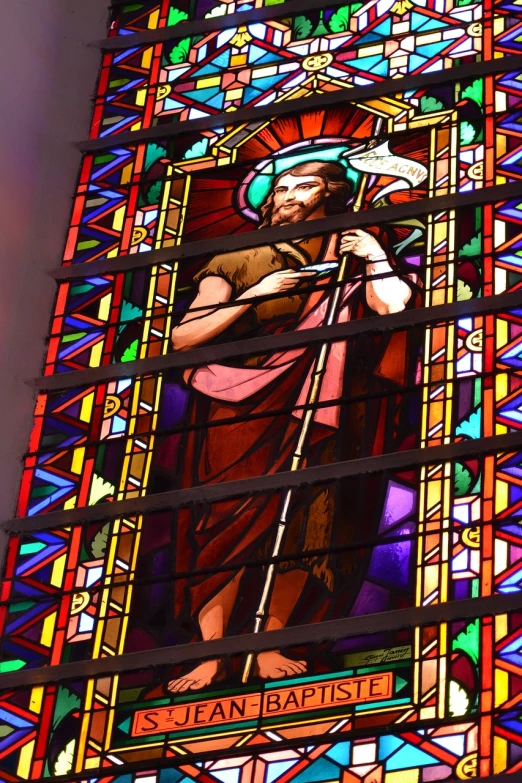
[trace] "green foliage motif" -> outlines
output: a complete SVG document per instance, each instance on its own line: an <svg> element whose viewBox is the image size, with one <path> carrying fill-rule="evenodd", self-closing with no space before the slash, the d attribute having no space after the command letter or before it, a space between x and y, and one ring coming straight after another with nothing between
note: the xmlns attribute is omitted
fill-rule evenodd
<svg viewBox="0 0 522 783"><path fill-rule="evenodd" d="M145 157L145 161L144 166L146 170L150 169L157 161L166 156L167 152L166 148L157 144L153 143L149 143L146 148Z"/></svg>
<svg viewBox="0 0 522 783"><path fill-rule="evenodd" d="M312 22L307 17L299 15L294 18L293 23L293 32L295 39L299 40L306 39L310 34L312 30Z"/></svg>
<svg viewBox="0 0 522 783"><path fill-rule="evenodd" d="M101 559L105 554L107 546L109 532L111 523L107 522L95 535L91 543L91 550L92 554L95 559Z"/></svg>
<svg viewBox="0 0 522 783"><path fill-rule="evenodd" d="M127 362L134 361L137 357L138 352L139 340L137 339L131 343L124 352L121 358L121 362Z"/></svg>
<svg viewBox="0 0 522 783"><path fill-rule="evenodd" d="M152 184L147 192L146 197L146 202L149 204L156 204L159 202L163 181L159 180Z"/></svg>
<svg viewBox="0 0 522 783"><path fill-rule="evenodd" d="M349 22L352 15L362 7L362 3L353 3L349 5L340 7L332 16L329 21L330 30L335 33L345 32L349 30Z"/></svg>
<svg viewBox="0 0 522 783"><path fill-rule="evenodd" d="M468 87L463 90L461 97L464 99L469 99L474 101L478 106L482 107L483 103L483 83L481 79L476 79Z"/></svg>
<svg viewBox="0 0 522 783"><path fill-rule="evenodd" d="M167 21L167 26L174 26L184 21L187 21L189 17L187 13L176 8L170 8Z"/></svg>
<svg viewBox="0 0 522 783"><path fill-rule="evenodd" d="M463 145L472 143L475 137L476 133L475 129L473 125L467 121L460 122L460 140Z"/></svg>
<svg viewBox="0 0 522 783"><path fill-rule="evenodd" d="M480 437L481 429L481 408L479 408L471 413L467 420L462 421L458 426L456 430L456 435L462 435L471 439L476 439Z"/></svg>
<svg viewBox="0 0 522 783"><path fill-rule="evenodd" d="M426 96L421 96L420 103L421 113L429 113L439 111L443 109L444 105L438 100L432 96Z"/></svg>
<svg viewBox="0 0 522 783"><path fill-rule="evenodd" d="M141 309L125 299L122 304L120 319L123 322L129 322L138 319L144 313Z"/></svg>
<svg viewBox="0 0 522 783"><path fill-rule="evenodd" d="M206 152L208 148L209 144L208 138L204 138L199 141L195 142L184 154L183 159L186 160L202 157Z"/></svg>
<svg viewBox="0 0 522 783"><path fill-rule="evenodd" d="M478 664L480 652L480 634L479 619L476 619L468 624L464 630L456 636L452 644L452 649L454 652L459 650L468 655L474 664Z"/></svg>
<svg viewBox="0 0 522 783"><path fill-rule="evenodd" d="M172 64L179 64L185 62L190 48L191 42L191 38L187 37L182 39L174 46L169 55L169 59Z"/></svg>
<svg viewBox="0 0 522 783"><path fill-rule="evenodd" d="M56 699L56 704L53 717L53 731L57 727L62 720L74 710L79 708L81 705L80 698L64 686L59 686Z"/></svg>
<svg viewBox="0 0 522 783"><path fill-rule="evenodd" d="M478 256L482 253L481 233L479 232L476 236L472 237L469 243L465 244L459 251L459 257L473 257Z"/></svg>
<svg viewBox="0 0 522 783"><path fill-rule="evenodd" d="M465 466L458 462L455 463L454 478L454 485L455 495L458 497L463 497L469 492L472 482L472 477L470 471Z"/></svg>

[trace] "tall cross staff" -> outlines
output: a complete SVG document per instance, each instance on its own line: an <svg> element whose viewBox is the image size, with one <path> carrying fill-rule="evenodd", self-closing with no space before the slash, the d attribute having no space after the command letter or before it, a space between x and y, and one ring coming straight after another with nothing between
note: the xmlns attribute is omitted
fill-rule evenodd
<svg viewBox="0 0 522 783"><path fill-rule="evenodd" d="M331 344L328 340L321 344L318 357L312 375L305 406L305 410L297 443L292 458L290 473L301 469L303 461L303 453L315 412L315 405L319 399L320 392L326 368ZM295 488L289 488L285 492L283 502L271 555L271 561L267 570L262 593L256 613L253 633L257 635L261 631L266 619L268 606L275 578L275 565L273 561L281 552L285 535L289 524L288 512ZM330 299L324 325L329 326L335 323L338 315L349 254L342 255L337 274L336 287ZM353 206L353 211L357 211L361 208L369 175L363 172L359 185L357 194ZM247 655L242 676L242 682L246 683L250 675L255 654L251 652ZM376 117L374 124L374 134L379 133L382 123L382 118Z"/></svg>

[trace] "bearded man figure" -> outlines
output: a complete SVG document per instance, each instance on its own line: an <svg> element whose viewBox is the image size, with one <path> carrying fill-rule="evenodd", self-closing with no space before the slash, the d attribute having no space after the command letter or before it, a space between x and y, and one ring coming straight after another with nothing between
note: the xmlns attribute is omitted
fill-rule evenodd
<svg viewBox="0 0 522 783"><path fill-rule="evenodd" d="M172 332L173 350L183 351L216 341L273 334L323 325L332 288L316 285L317 272L306 267L339 261L342 254L351 253L352 264L343 286L338 323L367 315L395 313L417 304L418 276L399 272L379 229L351 230L289 242L278 242L215 256L197 273L198 293L185 316ZM302 415L317 354L317 345L263 356L250 356L235 364L213 364L185 372L185 381L192 390L190 424L201 425L187 433L184 453L182 486L188 487L255 477L289 469L302 426ZM282 491L213 503L204 513L181 509L178 520L177 571L206 570L206 574L185 580L177 591L176 613L188 612L197 621L202 640L222 638L227 632L245 572L240 563L269 556L281 509ZM315 584L331 596L336 582L327 555L296 558L295 553L327 548L331 545L335 503L331 490L320 487L296 497L282 552L294 556L278 566L264 630L286 627L305 588ZM302 222L345 212L352 192L343 166L333 163L310 162L300 164L277 177L261 212L260 227ZM350 357L345 340L331 345L318 401L334 403L317 407L308 438L304 466L325 464L347 455L338 453L339 405L334 402L346 392L346 379L350 377ZM293 660L276 650L257 654L255 674L263 679L299 675L307 669L305 661ZM405 357L389 341L377 348L376 374L398 388L406 381ZM172 693L199 689L224 676L221 660L208 660L168 684ZM252 621L262 585L249 610ZM211 573L216 566L231 566L231 570Z"/></svg>

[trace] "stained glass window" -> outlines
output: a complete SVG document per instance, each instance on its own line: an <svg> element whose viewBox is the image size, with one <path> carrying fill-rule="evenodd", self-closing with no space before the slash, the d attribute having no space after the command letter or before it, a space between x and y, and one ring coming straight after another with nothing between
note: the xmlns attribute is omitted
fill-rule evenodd
<svg viewBox="0 0 522 783"><path fill-rule="evenodd" d="M188 21L214 19L231 14L246 12L256 9L281 4L285 0L242 0L238 3L234 0L221 3L217 0L198 0L190 2L186 0L139 0L139 2L130 2L126 0L115 0L111 7L111 21L110 36L125 35L145 31L177 26ZM248 18L248 14L243 14L243 18Z"/></svg>
<svg viewBox="0 0 522 783"><path fill-rule="evenodd" d="M522 184L522 11L518 3L458 0L374 0L353 3L181 0L127 0L112 4L89 138L85 140L62 264L54 273L57 290L41 377L35 380L35 409L15 517L4 525L7 545L0 606L0 779L11 782L48 780L93 783L426 783L472 779L517 780L522 772L522 615L519 604L522 581Z"/></svg>

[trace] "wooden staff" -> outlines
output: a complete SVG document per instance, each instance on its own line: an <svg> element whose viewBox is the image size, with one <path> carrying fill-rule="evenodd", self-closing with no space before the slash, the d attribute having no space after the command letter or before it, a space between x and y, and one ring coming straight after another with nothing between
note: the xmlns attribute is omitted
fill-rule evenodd
<svg viewBox="0 0 522 783"><path fill-rule="evenodd" d="M294 472L301 468L303 459L303 451L315 412L314 407L318 400L330 348L330 342L324 342L320 348L319 355L313 372L306 402L306 407L297 444L293 454L290 471ZM272 561L268 567L263 590L255 617L254 633L259 633L266 618L268 604L275 576L275 565ZM282 510L279 518L276 535L271 555L272 559L279 556L289 521L288 512L294 489L289 487L285 492ZM343 254L337 276L337 286L330 300L325 325L332 325L335 321L342 290L342 285L347 264L348 254ZM250 675L255 653L249 652L243 669L242 682L246 683Z"/></svg>
<svg viewBox="0 0 522 783"><path fill-rule="evenodd" d="M305 411L297 444L293 454L290 471L294 472L302 468L303 453L315 412L315 405L319 399L320 391L326 368L331 342L325 341L321 346L312 376L306 402ZM275 577L275 566L273 559L280 555L285 535L289 524L288 513L292 497L294 492L294 488L288 488L285 493L271 555L271 561L267 570L263 590L256 613L253 633L259 633L266 619L268 606ZM337 286L330 299L326 319L324 325L329 326L336 323L349 254L343 254L338 270L336 282ZM363 172L359 185L357 194L353 206L353 211L358 211L361 207L369 175ZM242 683L246 683L250 675L255 654L251 652L247 655L242 676ZM382 124L382 118L376 118L374 133L378 133Z"/></svg>

